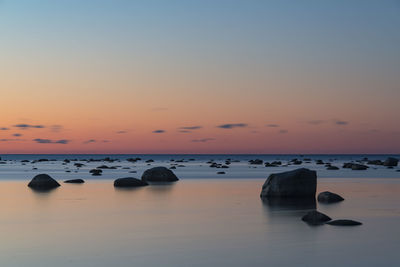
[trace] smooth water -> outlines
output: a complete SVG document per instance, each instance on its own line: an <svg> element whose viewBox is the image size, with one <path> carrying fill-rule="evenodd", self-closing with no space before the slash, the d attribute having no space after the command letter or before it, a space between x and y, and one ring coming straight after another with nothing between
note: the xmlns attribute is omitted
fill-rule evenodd
<svg viewBox="0 0 400 267"><path fill-rule="evenodd" d="M322 226L312 227L299 220L306 211L300 206L263 203L259 197L263 179L187 179L168 185L155 185L129 190L116 190L112 185L112 181L102 180L89 181L83 185L66 184L48 193L36 193L28 188L25 181L0 181L0 212L0 266L340 266L396 266L400 263L398 255L400 212L400 179L374 179L370 178L332 179L327 178L318 180L318 191L330 190L342 195L346 201L332 205L318 205L318 209L335 219L341 218L354 219L363 222L362 226L352 227Z"/></svg>

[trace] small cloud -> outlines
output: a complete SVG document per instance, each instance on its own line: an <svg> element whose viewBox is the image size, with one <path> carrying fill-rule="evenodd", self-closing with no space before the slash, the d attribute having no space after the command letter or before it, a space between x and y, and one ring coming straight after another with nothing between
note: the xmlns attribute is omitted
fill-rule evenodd
<svg viewBox="0 0 400 267"><path fill-rule="evenodd" d="M288 133L288 130L282 129L284 130L280 130L279 133L280 134L284 134Z"/></svg>
<svg viewBox="0 0 400 267"><path fill-rule="evenodd" d="M161 130L154 130L153 133L164 133L167 131L163 130L159 129Z"/></svg>
<svg viewBox="0 0 400 267"><path fill-rule="evenodd" d="M14 127L22 129L38 128L44 128L46 127L42 125L38 125L22 124L17 124L12 126Z"/></svg>
<svg viewBox="0 0 400 267"><path fill-rule="evenodd" d="M14 135L12 136L19 137L23 135L19 133L15 133L16 134L12 134Z"/></svg>
<svg viewBox="0 0 400 267"><path fill-rule="evenodd" d="M84 141L83 144L95 143L97 141L94 139L89 139L91 140Z"/></svg>
<svg viewBox="0 0 400 267"><path fill-rule="evenodd" d="M25 141L22 139L0 139L0 142L4 142L17 141Z"/></svg>
<svg viewBox="0 0 400 267"><path fill-rule="evenodd" d="M193 131L185 130L180 130L177 132L184 133L190 133Z"/></svg>
<svg viewBox="0 0 400 267"><path fill-rule="evenodd" d="M102 140L103 143L109 143L111 141L107 140Z"/></svg>
<svg viewBox="0 0 400 267"><path fill-rule="evenodd" d="M276 124L268 124L265 126L269 127L274 128L280 127L280 125Z"/></svg>
<svg viewBox="0 0 400 267"><path fill-rule="evenodd" d="M61 139L61 140L54 141L53 143L58 144L67 144L71 141L65 139Z"/></svg>
<svg viewBox="0 0 400 267"><path fill-rule="evenodd" d="M215 140L214 138L204 138L202 139L197 139L191 140L191 142L202 143Z"/></svg>
<svg viewBox="0 0 400 267"><path fill-rule="evenodd" d="M320 120L312 120L307 122L309 123L307 124L315 125L319 125L325 122L326 121Z"/></svg>
<svg viewBox="0 0 400 267"><path fill-rule="evenodd" d="M342 126L347 125L350 123L347 121L337 120L333 122L337 125L338 125Z"/></svg>
<svg viewBox="0 0 400 267"><path fill-rule="evenodd" d="M128 132L124 130L120 130L120 131L115 132L118 134L124 134Z"/></svg>
<svg viewBox="0 0 400 267"><path fill-rule="evenodd" d="M217 126L218 128L227 129L239 128L243 128L248 126L248 124L242 123L238 123L234 124L225 124Z"/></svg>
<svg viewBox="0 0 400 267"><path fill-rule="evenodd" d="M0 127L0 131L2 131L11 130L9 128L5 127Z"/></svg>
<svg viewBox="0 0 400 267"><path fill-rule="evenodd" d="M50 128L52 132L59 132L63 130L63 126L59 125L51 125Z"/></svg>
<svg viewBox="0 0 400 267"><path fill-rule="evenodd" d="M195 130L203 128L202 126L187 126L185 127L181 127L178 129L185 130Z"/></svg>
<svg viewBox="0 0 400 267"><path fill-rule="evenodd" d="M37 139L33 139L34 142L42 144L67 144L71 141L65 139L57 140L44 139L40 138L35 138Z"/></svg>

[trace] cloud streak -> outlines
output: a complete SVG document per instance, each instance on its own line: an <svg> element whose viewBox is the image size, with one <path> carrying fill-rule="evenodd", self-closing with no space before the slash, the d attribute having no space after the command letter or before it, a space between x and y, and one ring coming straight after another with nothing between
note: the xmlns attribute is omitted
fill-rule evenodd
<svg viewBox="0 0 400 267"><path fill-rule="evenodd" d="M35 138L37 139L33 139L34 142L42 144L67 144L71 141L69 140L64 139L58 140L45 139L39 138Z"/></svg>
<svg viewBox="0 0 400 267"><path fill-rule="evenodd" d="M268 124L265 126L272 128L276 128L281 126L277 124L276 124Z"/></svg>
<svg viewBox="0 0 400 267"><path fill-rule="evenodd" d="M344 126L349 124L349 122L347 121L338 120L334 121L335 124L340 126Z"/></svg>
<svg viewBox="0 0 400 267"><path fill-rule="evenodd" d="M24 129L28 129L35 128L39 129L44 128L46 127L42 125L38 125L22 124L17 124L12 126L17 128Z"/></svg>
<svg viewBox="0 0 400 267"><path fill-rule="evenodd" d="M2 131L11 130L9 128L5 127L0 127L0 131Z"/></svg>
<svg viewBox="0 0 400 267"><path fill-rule="evenodd" d="M167 131L160 129L159 130L155 130L151 133L164 133Z"/></svg>
<svg viewBox="0 0 400 267"><path fill-rule="evenodd" d="M191 142L198 143L203 143L215 140L215 138L205 138L201 139L197 139L191 140Z"/></svg>
<svg viewBox="0 0 400 267"><path fill-rule="evenodd" d="M247 127L249 125L245 123L235 123L233 124L224 124L217 126L218 128L225 129L243 128Z"/></svg>

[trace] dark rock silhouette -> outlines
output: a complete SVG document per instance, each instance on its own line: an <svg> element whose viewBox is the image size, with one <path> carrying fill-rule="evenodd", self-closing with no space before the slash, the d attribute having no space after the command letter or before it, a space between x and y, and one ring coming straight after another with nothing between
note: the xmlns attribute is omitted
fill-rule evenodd
<svg viewBox="0 0 400 267"><path fill-rule="evenodd" d="M53 189L59 187L60 185L58 182L48 175L46 174L41 174L37 175L29 182L28 187L29 187L36 190L42 190L44 191Z"/></svg>
<svg viewBox="0 0 400 267"><path fill-rule="evenodd" d="M353 170L365 170L369 168L368 166L362 164L354 163L344 163L343 166L343 168L349 168Z"/></svg>
<svg viewBox="0 0 400 267"><path fill-rule="evenodd" d="M362 223L357 221L349 220L345 219L341 219L339 220L335 220L328 222L327 223L327 224L337 226L355 226L362 225Z"/></svg>
<svg viewBox="0 0 400 267"><path fill-rule="evenodd" d="M119 178L114 181L114 187L137 187L146 186L149 184L146 182L132 177L128 177L126 178Z"/></svg>
<svg viewBox="0 0 400 267"><path fill-rule="evenodd" d="M93 176L100 176L102 174L102 170L100 169L93 169L89 171Z"/></svg>
<svg viewBox="0 0 400 267"><path fill-rule="evenodd" d="M169 169L165 167L156 167L149 169L144 172L141 178L143 181L150 182L172 182L177 181L179 180L175 174Z"/></svg>
<svg viewBox="0 0 400 267"><path fill-rule="evenodd" d="M249 163L252 165L259 165L263 164L263 160L259 159L254 159L256 160L249 160Z"/></svg>
<svg viewBox="0 0 400 267"><path fill-rule="evenodd" d="M222 172L217 172L217 174L225 174L225 172L221 171Z"/></svg>
<svg viewBox="0 0 400 267"><path fill-rule="evenodd" d="M84 183L86 182L82 179L72 179L64 181L64 183L70 183L79 184Z"/></svg>
<svg viewBox="0 0 400 267"><path fill-rule="evenodd" d="M390 157L386 159L383 164L385 166L394 167L398 165L398 162L399 160L395 158L391 157Z"/></svg>
<svg viewBox="0 0 400 267"><path fill-rule="evenodd" d="M339 168L335 166L331 166L333 165L329 166L328 165L327 170L339 170Z"/></svg>
<svg viewBox="0 0 400 267"><path fill-rule="evenodd" d="M345 200L340 195L327 191L319 193L317 198L318 200L318 202L325 203L334 203L339 202Z"/></svg>
<svg viewBox="0 0 400 267"><path fill-rule="evenodd" d="M332 219L328 216L322 213L315 210L309 212L301 218L304 221L311 225L320 225L325 223L331 220Z"/></svg>
<svg viewBox="0 0 400 267"><path fill-rule="evenodd" d="M274 174L271 174L267 179L264 184L260 196L261 198L270 197L281 197L294 198L298 197L303 198L315 198L317 180L316 172L305 168L301 168L291 171Z"/></svg>

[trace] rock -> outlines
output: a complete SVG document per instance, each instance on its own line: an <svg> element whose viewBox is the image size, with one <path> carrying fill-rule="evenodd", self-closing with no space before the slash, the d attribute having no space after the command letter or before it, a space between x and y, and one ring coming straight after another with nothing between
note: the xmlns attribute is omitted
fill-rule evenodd
<svg viewBox="0 0 400 267"><path fill-rule="evenodd" d="M78 167L76 168L81 168L82 166L86 166L84 164L80 163L74 163L74 166Z"/></svg>
<svg viewBox="0 0 400 267"><path fill-rule="evenodd" d="M398 165L398 162L399 160L395 158L391 157L390 157L386 159L383 164L384 166L388 166L393 167Z"/></svg>
<svg viewBox="0 0 400 267"><path fill-rule="evenodd" d="M262 165L263 164L263 160L259 159L254 159L256 160L249 160L249 163L252 165Z"/></svg>
<svg viewBox="0 0 400 267"><path fill-rule="evenodd" d="M222 172L217 172L217 174L225 174L225 172L221 171Z"/></svg>
<svg viewBox="0 0 400 267"><path fill-rule="evenodd" d="M38 190L48 190L53 189L60 186L60 184L55 180L53 178L46 174L41 174L37 175L29 182L28 187Z"/></svg>
<svg viewBox="0 0 400 267"><path fill-rule="evenodd" d="M317 198L318 200L318 202L325 203L334 203L339 202L345 200L340 195L327 191L319 193Z"/></svg>
<svg viewBox="0 0 400 267"><path fill-rule="evenodd" d="M320 225L325 223L331 220L332 219L328 216L322 213L315 210L309 212L305 215L301 219L311 225Z"/></svg>
<svg viewBox="0 0 400 267"><path fill-rule="evenodd" d="M71 183L78 184L86 182L82 179L70 179L72 180L67 180L63 182L66 183Z"/></svg>
<svg viewBox="0 0 400 267"><path fill-rule="evenodd" d="M368 166L360 164L352 164L352 165L351 169L354 170L365 170L369 167Z"/></svg>
<svg viewBox="0 0 400 267"><path fill-rule="evenodd" d="M341 219L339 220L335 220L328 222L327 223L327 224L337 226L353 226L362 225L362 223L357 221L349 220L345 219Z"/></svg>
<svg viewBox="0 0 400 267"><path fill-rule="evenodd" d="M92 173L93 176L100 176L102 174L102 170L100 169L93 169L88 172Z"/></svg>
<svg viewBox="0 0 400 267"><path fill-rule="evenodd" d="M327 170L339 170L339 168L335 166L331 166L333 165L329 166L328 165Z"/></svg>
<svg viewBox="0 0 400 267"><path fill-rule="evenodd" d="M150 182L170 182L177 181L179 180L175 174L172 171L165 167L156 167L149 169L144 172L141 178L143 181Z"/></svg>
<svg viewBox="0 0 400 267"><path fill-rule="evenodd" d="M155 161L151 159L144 161L147 163L151 163Z"/></svg>
<svg viewBox="0 0 400 267"><path fill-rule="evenodd" d="M344 163L343 168L349 168L353 170L365 170L370 167L365 165L356 163Z"/></svg>
<svg viewBox="0 0 400 267"><path fill-rule="evenodd" d="M321 161L320 159L316 161L316 164L321 165L325 164L324 163L322 159Z"/></svg>
<svg viewBox="0 0 400 267"><path fill-rule="evenodd" d="M146 182L132 177L128 177L126 178L119 178L114 181L114 187L137 187L146 186L149 184Z"/></svg>
<svg viewBox="0 0 400 267"><path fill-rule="evenodd" d="M383 162L380 160L369 160L367 163L367 164L372 165L383 165Z"/></svg>
<svg viewBox="0 0 400 267"><path fill-rule="evenodd" d="M270 175L265 182L262 188L262 191L260 195L261 198L268 197L300 197L307 198L305 197L315 198L317 180L316 172L305 168L301 168L292 171L284 172Z"/></svg>

